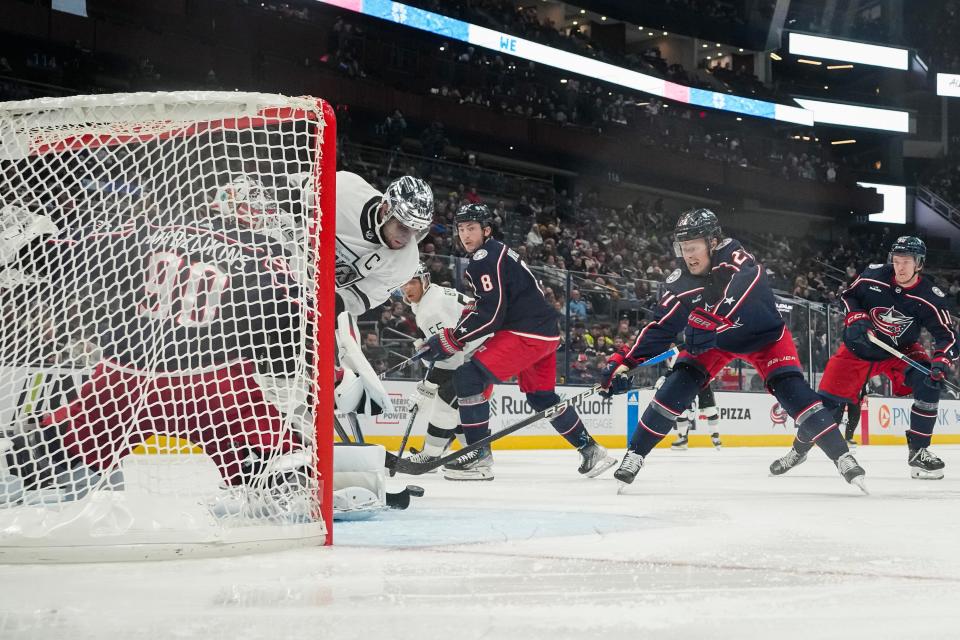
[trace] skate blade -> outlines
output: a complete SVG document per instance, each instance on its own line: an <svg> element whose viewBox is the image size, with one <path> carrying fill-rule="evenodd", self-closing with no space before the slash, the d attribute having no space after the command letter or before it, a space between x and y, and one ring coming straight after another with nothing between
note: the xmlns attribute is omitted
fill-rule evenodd
<svg viewBox="0 0 960 640"><path fill-rule="evenodd" d="M495 479L493 473L483 474L462 475L456 472L452 474L444 473L442 477L446 480L456 482L476 482L491 481Z"/></svg>
<svg viewBox="0 0 960 640"><path fill-rule="evenodd" d="M866 495L870 495L870 493L866 486L865 481L863 476L859 476L852 479L849 483L856 486Z"/></svg>
<svg viewBox="0 0 960 640"><path fill-rule="evenodd" d="M587 473L583 477L594 478L600 475L617 463L616 459L612 457L607 457L605 460L599 463Z"/></svg>
<svg viewBox="0 0 960 640"><path fill-rule="evenodd" d="M714 448L718 451L722 449L722 444L714 444Z"/></svg>
<svg viewBox="0 0 960 640"><path fill-rule="evenodd" d="M918 469L911 469L911 476L913 479L930 480L939 480L944 478L944 474L942 470L934 471L926 471Z"/></svg>

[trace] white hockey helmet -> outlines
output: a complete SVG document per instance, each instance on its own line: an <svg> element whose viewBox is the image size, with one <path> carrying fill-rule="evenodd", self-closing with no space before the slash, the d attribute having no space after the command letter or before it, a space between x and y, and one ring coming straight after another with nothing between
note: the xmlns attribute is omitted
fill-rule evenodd
<svg viewBox="0 0 960 640"><path fill-rule="evenodd" d="M399 288L404 302L411 305L411 301L407 296L405 290L406 284L414 280L419 280L424 292L427 290L431 283L431 274L425 265L421 261L418 265L416 270L409 280Z"/></svg>
<svg viewBox="0 0 960 640"><path fill-rule="evenodd" d="M240 176L225 185L218 187L213 201L209 207L228 216L233 216L243 224L254 229L264 229L276 225L280 210L275 192L254 179L247 176Z"/></svg>
<svg viewBox="0 0 960 640"><path fill-rule="evenodd" d="M394 217L403 225L415 231L418 236L429 228L433 218L434 208L434 201L432 189L424 180L411 176L403 176L389 184L383 195L383 200L388 206L386 213L377 225L377 232L380 233L382 226L390 217Z"/></svg>

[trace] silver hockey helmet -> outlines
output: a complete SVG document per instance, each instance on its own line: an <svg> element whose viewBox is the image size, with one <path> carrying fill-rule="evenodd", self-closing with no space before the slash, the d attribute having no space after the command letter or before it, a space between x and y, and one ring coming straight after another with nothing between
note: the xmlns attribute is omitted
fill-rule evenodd
<svg viewBox="0 0 960 640"><path fill-rule="evenodd" d="M434 201L432 189L424 180L411 176L403 176L389 184L383 195L383 201L389 205L387 211L378 225L378 230L390 217L394 217L405 226L413 230L418 234L427 230L432 222L434 210Z"/></svg>

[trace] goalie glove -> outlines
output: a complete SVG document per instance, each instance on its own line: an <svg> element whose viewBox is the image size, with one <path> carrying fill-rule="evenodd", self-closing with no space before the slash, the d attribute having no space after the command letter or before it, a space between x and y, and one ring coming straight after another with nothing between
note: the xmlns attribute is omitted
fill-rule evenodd
<svg viewBox="0 0 960 640"><path fill-rule="evenodd" d="M60 230L49 217L35 214L24 208L14 205L8 205L0 209L0 265L4 265L16 258L22 248L31 243L34 239L48 235L56 235Z"/></svg>

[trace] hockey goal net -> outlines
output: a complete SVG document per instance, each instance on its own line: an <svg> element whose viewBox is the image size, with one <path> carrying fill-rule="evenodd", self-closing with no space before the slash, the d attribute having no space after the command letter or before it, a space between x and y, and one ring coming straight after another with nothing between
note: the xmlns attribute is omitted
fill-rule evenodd
<svg viewBox="0 0 960 640"><path fill-rule="evenodd" d="M321 100L248 93L198 92L99 95L0 103L0 561L144 559L252 551L331 541L333 291L320 283L334 283L335 127L331 108Z"/></svg>

